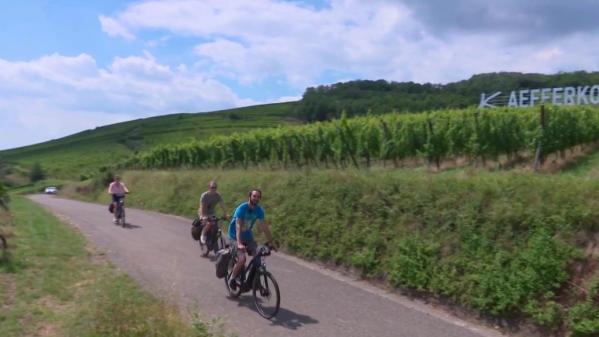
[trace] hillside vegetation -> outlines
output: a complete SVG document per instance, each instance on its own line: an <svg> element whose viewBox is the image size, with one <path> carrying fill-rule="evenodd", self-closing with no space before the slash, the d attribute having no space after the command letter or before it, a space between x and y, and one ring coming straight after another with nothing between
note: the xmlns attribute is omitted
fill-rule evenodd
<svg viewBox="0 0 599 337"><path fill-rule="evenodd" d="M10 150L0 151L0 160L13 166L12 171L17 171L19 166L28 169L36 162L40 163L50 177L77 179L95 174L101 166L112 166L141 150L150 148L159 144L166 145L207 138L213 135L227 135L237 132L243 132L260 128L267 128L285 124L297 123L291 117L292 103L279 103L205 113L175 114L141 119L99 127L59 139L30 146Z"/></svg>
<svg viewBox="0 0 599 337"><path fill-rule="evenodd" d="M469 172L434 174L403 170L312 170L306 171L224 170L180 171L134 171L124 173L124 179L133 192L128 199L129 205L192 217L195 213L199 196L210 179L218 179L220 189L230 210L244 200L250 187L260 187L264 193L263 202L275 236L285 251L308 259L356 270L364 277L383 281L392 287L450 299L454 302L500 319L525 317L559 335L569 330L575 336L593 336L599 329L599 251L595 245L599 236L599 183L584 177L564 176L540 176L532 174L498 174ZM78 191L87 191L87 196L106 204L109 200L103 188L93 191L80 185Z"/></svg>
<svg viewBox="0 0 599 337"><path fill-rule="evenodd" d="M113 166L137 153L159 145L169 147L178 144L201 141L213 135L229 135L234 132L243 132L259 128L293 124L300 120L308 122L338 118L344 113L349 117L367 114L385 114L393 112L420 112L441 109L463 108L477 105L481 93L534 88L599 84L599 73L579 71L552 75L512 73L505 72L474 75L470 79L441 85L426 83L374 81L362 80L308 88L299 102L262 105L207 113L177 114L142 119L100 127L63 138L21 148L0 151L0 179L14 186L22 185L28 172L35 162L39 162L49 177L75 179L82 179L97 174L98 168Z"/></svg>
<svg viewBox="0 0 599 337"><path fill-rule="evenodd" d="M489 94L497 91L508 92L512 90L587 85L599 84L599 72L572 71L550 75L531 73L503 72L473 75L470 79L446 84L434 84L428 83L422 84L411 82L398 82L359 80L307 88L295 110L296 117L306 121L320 121L338 118L344 113L351 117L368 114L383 114L391 112L420 112L441 109L459 109L478 105L481 93Z"/></svg>

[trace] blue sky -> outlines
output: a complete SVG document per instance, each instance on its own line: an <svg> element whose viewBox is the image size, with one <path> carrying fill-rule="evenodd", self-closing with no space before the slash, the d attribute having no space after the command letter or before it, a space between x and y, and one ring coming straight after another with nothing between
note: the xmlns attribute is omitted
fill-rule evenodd
<svg viewBox="0 0 599 337"><path fill-rule="evenodd" d="M597 71L599 67L599 26L596 16L599 11L599 1L509 0L498 1L464 0L445 1L437 0L320 0L316 1L246 0L155 0L121 1L30 0L16 1L0 0L0 150L51 140L97 126L133 119L179 112L199 112L272 102L298 100L308 86L358 79L444 83L466 79L477 73L507 71L551 73L576 70Z"/></svg>

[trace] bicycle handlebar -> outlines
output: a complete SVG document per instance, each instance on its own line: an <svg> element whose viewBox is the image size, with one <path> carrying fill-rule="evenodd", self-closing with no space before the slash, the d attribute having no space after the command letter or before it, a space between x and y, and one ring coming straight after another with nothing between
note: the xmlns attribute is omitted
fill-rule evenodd
<svg viewBox="0 0 599 337"><path fill-rule="evenodd" d="M271 254L271 251L277 251L277 248L275 244L271 242L267 242L263 245L258 247L259 254L260 254L263 256L267 256ZM262 250L261 248L262 246Z"/></svg>
<svg viewBox="0 0 599 337"><path fill-rule="evenodd" d="M208 220L227 220L227 217L225 216L218 217L214 216L209 216L211 217L204 217Z"/></svg>
<svg viewBox="0 0 599 337"><path fill-rule="evenodd" d="M267 256L271 255L271 248L265 245L261 245L260 247L259 245L256 251L256 254L260 256Z"/></svg>

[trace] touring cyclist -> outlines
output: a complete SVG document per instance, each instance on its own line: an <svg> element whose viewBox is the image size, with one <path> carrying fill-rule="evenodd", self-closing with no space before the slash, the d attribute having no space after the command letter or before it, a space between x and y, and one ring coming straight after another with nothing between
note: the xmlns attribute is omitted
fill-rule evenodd
<svg viewBox="0 0 599 337"><path fill-rule="evenodd" d="M232 219L229 225L228 236L230 243L233 248L233 253L237 255L237 261L233 269L231 277L229 281L229 287L234 290L238 287L237 277L246 261L246 252L253 256L257 248L256 240L254 240L252 230L257 220L258 222L258 227L266 236L270 246L276 249L273 242L269 226L265 219L264 210L259 204L263 193L257 189L252 189L249 194L248 201L241 204L236 208Z"/></svg>
<svg viewBox="0 0 599 337"><path fill-rule="evenodd" d="M213 180L209 182L207 191L201 194L198 209L198 215L203 224L204 224L200 239L202 244L206 244L206 237L212 228L212 227L216 225L216 210L215 212L216 205L220 205L223 215L227 218L223 199L217 191L217 182Z"/></svg>
<svg viewBox="0 0 599 337"><path fill-rule="evenodd" d="M118 202L124 197L126 193L129 193L129 191L125 184L121 180L120 176L116 175L113 180L110 184L107 192L112 195L112 209L116 210ZM117 221L116 216L116 212L114 212L113 221L116 225Z"/></svg>

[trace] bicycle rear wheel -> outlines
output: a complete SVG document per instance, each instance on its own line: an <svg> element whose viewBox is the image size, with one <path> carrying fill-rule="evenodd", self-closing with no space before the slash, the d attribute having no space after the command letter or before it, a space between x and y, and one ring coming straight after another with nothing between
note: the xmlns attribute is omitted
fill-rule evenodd
<svg viewBox="0 0 599 337"><path fill-rule="evenodd" d="M280 294L278 284L273 276L270 272L263 270L257 272L254 279L252 290L255 306L259 314L264 318L269 319L275 316L278 312L280 305Z"/></svg>

